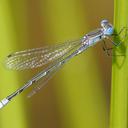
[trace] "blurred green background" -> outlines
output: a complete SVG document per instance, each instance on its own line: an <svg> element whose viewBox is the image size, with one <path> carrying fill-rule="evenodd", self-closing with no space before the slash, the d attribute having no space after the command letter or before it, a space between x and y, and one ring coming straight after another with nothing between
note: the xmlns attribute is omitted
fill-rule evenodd
<svg viewBox="0 0 128 128"><path fill-rule="evenodd" d="M52 80L50 80L46 87L37 94L30 98L31 99L26 98L27 91L17 97L9 104L5 108L0 111L0 128L52 128L108 128L109 122L110 91L111 75L111 57L107 57L102 50L102 44L100 43L92 48L87 50L86 52L74 58L69 62L56 74ZM113 22L113 1L109 0L96 0L98 1L90 0L53 0L55 1L47 0L1 0L0 3L0 74L0 99L2 99L6 96L14 91L19 87L20 87L36 73L42 70L41 68L23 71L13 71L9 70L4 67L4 60L7 55L13 52L31 48L41 47L50 44L54 44L80 38L91 30L100 27L100 21L103 19L107 19Z"/></svg>

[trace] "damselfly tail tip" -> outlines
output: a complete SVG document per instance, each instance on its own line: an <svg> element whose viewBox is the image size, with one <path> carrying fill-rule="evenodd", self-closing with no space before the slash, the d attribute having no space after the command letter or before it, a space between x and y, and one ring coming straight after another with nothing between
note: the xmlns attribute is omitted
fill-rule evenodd
<svg viewBox="0 0 128 128"><path fill-rule="evenodd" d="M9 100L7 98L3 98L5 99L1 100L0 105L0 109L1 109L8 104Z"/></svg>

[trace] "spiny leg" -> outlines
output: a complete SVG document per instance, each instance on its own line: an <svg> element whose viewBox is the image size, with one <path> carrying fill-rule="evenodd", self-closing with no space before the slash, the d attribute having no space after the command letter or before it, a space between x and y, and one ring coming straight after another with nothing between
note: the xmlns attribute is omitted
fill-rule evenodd
<svg viewBox="0 0 128 128"><path fill-rule="evenodd" d="M118 32L120 33L116 33L112 34L113 37L120 36L123 32L124 30L125 33L123 37L121 37L122 42L126 41L125 40L128 36L128 27L125 27L121 28L122 29ZM120 42L119 43L120 45ZM117 43L117 45L118 45L118 44Z"/></svg>
<svg viewBox="0 0 128 128"><path fill-rule="evenodd" d="M128 27L125 27L121 28L122 29L118 32L120 33L115 33L111 35L113 36L118 36L124 31L128 32L126 31L128 31Z"/></svg>
<svg viewBox="0 0 128 128"><path fill-rule="evenodd" d="M106 56L111 56L110 52L108 52L114 48L108 48L106 44L105 40L103 40L103 51L108 55Z"/></svg>
<svg viewBox="0 0 128 128"><path fill-rule="evenodd" d="M104 43L103 50L107 55L107 56L111 57L112 56L126 56L123 54L118 55L116 54L111 54L111 52L115 47L108 48L106 44L105 40L103 40L103 45ZM115 46L115 45L114 44L114 46ZM118 46L119 46L119 45L118 44Z"/></svg>

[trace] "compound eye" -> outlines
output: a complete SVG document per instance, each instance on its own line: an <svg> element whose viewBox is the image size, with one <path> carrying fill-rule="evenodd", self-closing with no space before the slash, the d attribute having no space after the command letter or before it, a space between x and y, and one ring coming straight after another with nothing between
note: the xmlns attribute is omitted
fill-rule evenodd
<svg viewBox="0 0 128 128"><path fill-rule="evenodd" d="M106 35L112 35L113 33L113 28L111 27L107 29L104 33Z"/></svg>
<svg viewBox="0 0 128 128"><path fill-rule="evenodd" d="M104 27L108 24L108 20L102 20L101 22L101 26Z"/></svg>

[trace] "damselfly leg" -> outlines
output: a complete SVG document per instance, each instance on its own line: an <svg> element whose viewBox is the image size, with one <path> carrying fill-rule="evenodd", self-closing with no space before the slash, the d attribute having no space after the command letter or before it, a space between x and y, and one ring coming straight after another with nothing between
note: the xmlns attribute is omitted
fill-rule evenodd
<svg viewBox="0 0 128 128"><path fill-rule="evenodd" d="M114 42L111 38L105 38L112 44L114 45L112 47L108 47L105 40L103 40L103 50L107 55L108 56L125 56L125 54L120 52L119 54L113 54L112 50L113 52L113 49L117 49L119 47L117 46L122 46L123 42L124 43L128 36L128 28L127 27L123 27L119 32L118 34L114 33L113 35L112 33L112 37L116 37L114 38L118 37L117 38L121 35L123 34L124 35L120 38L122 39L117 39L118 41L118 43Z"/></svg>

